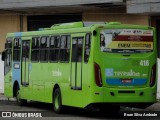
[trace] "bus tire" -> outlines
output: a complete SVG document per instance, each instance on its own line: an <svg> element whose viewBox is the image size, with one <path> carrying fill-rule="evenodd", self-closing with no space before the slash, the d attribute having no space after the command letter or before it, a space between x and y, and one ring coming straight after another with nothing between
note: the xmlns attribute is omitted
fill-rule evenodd
<svg viewBox="0 0 160 120"><path fill-rule="evenodd" d="M53 95L53 105L55 113L59 114L62 113L63 110L62 101L61 93L60 88L56 88Z"/></svg>
<svg viewBox="0 0 160 120"><path fill-rule="evenodd" d="M27 100L21 99L20 96L20 90L17 90L16 95L17 103L19 106L23 106L27 104Z"/></svg>

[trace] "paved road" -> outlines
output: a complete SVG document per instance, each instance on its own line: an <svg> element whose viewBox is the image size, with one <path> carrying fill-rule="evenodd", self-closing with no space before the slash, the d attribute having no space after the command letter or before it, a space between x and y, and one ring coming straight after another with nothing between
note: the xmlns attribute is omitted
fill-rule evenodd
<svg viewBox="0 0 160 120"><path fill-rule="evenodd" d="M28 106L18 106L16 102L15 101L11 101L1 100L0 103L0 114L5 111L12 112L13 115L13 112L18 113L16 112L23 114L24 116L27 112L32 113L40 113L42 116L42 118L18 118L20 117L12 118L0 118L0 120L11 120L9 119L16 120L23 119L32 120L36 120L34 119L41 120L75 120L80 120L85 119L83 120L97 119L95 120L101 119L105 119L109 120L116 119L123 119L127 117L124 117L124 110L127 111L131 112L135 111L142 111L141 109L121 108L121 109L118 115L114 115L102 114L100 112L96 111L87 111L83 109L69 108L68 107L66 113L59 115L60 114L55 114L52 109L52 105L50 104L35 102L30 102L26 105ZM160 112L160 103L156 103L156 105L154 105L146 109L147 110L152 111L159 110ZM131 116L127 118L140 118L142 117L138 117ZM19 114L14 114L14 116L18 115ZM43 117L43 116L47 116L48 117ZM128 115L130 115L129 113Z"/></svg>
<svg viewBox="0 0 160 120"><path fill-rule="evenodd" d="M1 112L8 111L13 113L14 111L20 113L18 112L24 113L26 112L41 113L42 117L44 116L42 115L49 116L47 119L58 120L64 119L65 120L75 120L88 119L109 119L120 118L123 116L119 115L116 116L112 115L108 115L100 114L99 112L95 111L87 111L82 109L72 108L67 108L67 110L64 114L60 114L60 115L53 112L52 107L52 105L50 104L35 102L30 102L26 105L28 106L19 106L13 101L0 101L0 110ZM38 120L40 120L44 118L38 118ZM30 120L34 119L36 118L30 118ZM7 119L6 117L5 119ZM46 120L46 117L45 119Z"/></svg>

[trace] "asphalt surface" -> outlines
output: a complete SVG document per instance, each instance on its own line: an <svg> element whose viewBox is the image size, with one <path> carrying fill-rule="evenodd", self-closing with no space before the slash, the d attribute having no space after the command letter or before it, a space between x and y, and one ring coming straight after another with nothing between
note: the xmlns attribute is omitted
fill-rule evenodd
<svg viewBox="0 0 160 120"><path fill-rule="evenodd" d="M33 120L57 120L81 120L85 119L83 120L97 119L95 120L104 119L110 120L117 119L145 119L149 117L140 116L143 115L145 112L146 114L150 113L153 115L157 114L157 116L151 116L148 118L155 119L160 119L160 103L158 102L145 109L139 109L133 108L121 107L120 112L117 114L107 114L107 111L105 114L100 112L96 110L87 110L75 108L67 107L65 113L61 114L57 114L53 111L52 106L52 104L49 104L37 102L27 102L29 103L25 106L18 106L16 102L16 99L12 98L9 99L5 97L2 95L0 95L0 120L11 120L9 119L16 120L22 119ZM10 112L8 113L11 114L11 117L6 117L6 112ZM39 118L36 118L36 114L37 116ZM20 117L24 116L23 117L23 118ZM3 113L3 118L2 116Z"/></svg>
<svg viewBox="0 0 160 120"><path fill-rule="evenodd" d="M57 114L53 111L52 106L53 105L44 103L36 102L30 102L25 106L18 106L16 102L14 101L0 101L0 114L2 114L2 112L11 112L11 114L12 114L12 119L16 119L17 120L17 118L16 115L14 114L13 116L13 113L37 113L41 113L41 116L37 116L39 117L38 120L43 120L45 118L55 120L61 119L64 120L80 120L85 119L83 120L94 119L115 119L122 118L122 116L120 115L116 115L100 114L99 112L95 111L89 111L81 109L73 108L67 108L67 112L66 110L65 113L61 114ZM2 119L8 119L11 117L5 117L5 118L0 115ZM30 120L34 120L36 118L32 118L31 116ZM23 119L19 117L18 117L18 119ZM27 118L22 118L25 119L29 119ZM16 117L16 118L13 118L14 117ZM41 117L42 115L42 119Z"/></svg>

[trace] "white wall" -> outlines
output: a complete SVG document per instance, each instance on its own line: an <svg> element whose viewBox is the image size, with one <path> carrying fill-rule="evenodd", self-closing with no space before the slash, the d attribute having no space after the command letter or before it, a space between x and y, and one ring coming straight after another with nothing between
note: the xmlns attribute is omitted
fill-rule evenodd
<svg viewBox="0 0 160 120"><path fill-rule="evenodd" d="M0 93L4 93L4 63L5 62L1 61L1 53L0 56Z"/></svg>
<svg viewBox="0 0 160 120"><path fill-rule="evenodd" d="M158 59L158 80L157 93L157 99L160 99L160 59Z"/></svg>

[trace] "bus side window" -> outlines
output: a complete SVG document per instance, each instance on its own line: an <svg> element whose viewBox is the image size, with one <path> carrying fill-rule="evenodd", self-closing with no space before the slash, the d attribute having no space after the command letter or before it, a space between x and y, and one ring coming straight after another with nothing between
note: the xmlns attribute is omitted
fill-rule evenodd
<svg viewBox="0 0 160 120"><path fill-rule="evenodd" d="M29 52L30 46L29 41L25 42L23 42L22 45L22 61L26 61L27 60L28 62L29 58L29 55L28 50Z"/></svg>
<svg viewBox="0 0 160 120"><path fill-rule="evenodd" d="M85 49L84 53L85 51L84 56L84 62L86 62L87 63L89 59L90 53L91 39L91 34L87 33L85 37Z"/></svg>
<svg viewBox="0 0 160 120"><path fill-rule="evenodd" d="M32 39L32 47L31 56L31 60L35 62L37 61L38 63L39 59L39 55L40 51L39 53L40 42L40 38L39 37L35 37L33 38Z"/></svg>
<svg viewBox="0 0 160 120"><path fill-rule="evenodd" d="M7 38L6 47L5 56L4 67L5 65L4 71L5 76L11 69L12 53L12 38Z"/></svg>
<svg viewBox="0 0 160 120"><path fill-rule="evenodd" d="M21 39L19 38L15 38L14 41L13 54L13 61L20 61L20 51L21 43Z"/></svg>
<svg viewBox="0 0 160 120"><path fill-rule="evenodd" d="M68 35L62 35L61 38L60 51L60 61L63 62L69 62L70 54L70 36Z"/></svg>
<svg viewBox="0 0 160 120"><path fill-rule="evenodd" d="M82 55L83 47L83 43L84 37L79 36L81 37L76 37L72 38L72 62L81 62L82 60Z"/></svg>
<svg viewBox="0 0 160 120"><path fill-rule="evenodd" d="M12 54L11 49L7 49L5 55L5 64L4 62L5 66L5 69L4 74L6 74L10 71L11 67L11 60Z"/></svg>
<svg viewBox="0 0 160 120"><path fill-rule="evenodd" d="M57 62L58 61L59 49L59 36L51 36L50 43L50 52L49 56L50 62Z"/></svg>
<svg viewBox="0 0 160 120"><path fill-rule="evenodd" d="M40 47L41 45L40 50L40 61L44 62L48 62L49 48L50 37L48 36L45 36L41 37L41 42Z"/></svg>

